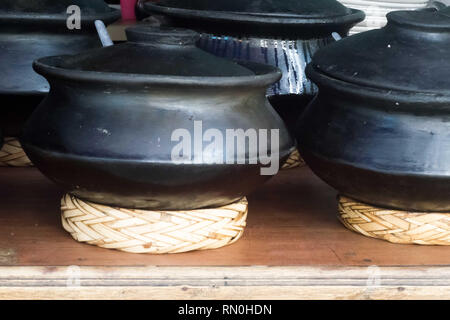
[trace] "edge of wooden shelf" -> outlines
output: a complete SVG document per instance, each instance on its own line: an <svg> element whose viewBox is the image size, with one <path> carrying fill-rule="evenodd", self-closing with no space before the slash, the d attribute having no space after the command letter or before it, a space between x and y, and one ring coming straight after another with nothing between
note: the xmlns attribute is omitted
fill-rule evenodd
<svg viewBox="0 0 450 320"><path fill-rule="evenodd" d="M166 266L116 267L50 267L0 267L0 299L12 300L17 299L168 299L240 299L244 300L263 299L418 299L450 299L450 267L297 267L272 267L262 266L240 267L170 267Z"/></svg>

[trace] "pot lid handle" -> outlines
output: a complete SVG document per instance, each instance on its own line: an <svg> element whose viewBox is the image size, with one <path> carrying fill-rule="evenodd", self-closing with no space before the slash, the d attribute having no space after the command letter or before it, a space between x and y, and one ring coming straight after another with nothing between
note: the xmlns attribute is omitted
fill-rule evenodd
<svg viewBox="0 0 450 320"><path fill-rule="evenodd" d="M342 38L340 34L336 32L332 32L331 36L332 36L335 41L339 41L343 39Z"/></svg>
<svg viewBox="0 0 450 320"><path fill-rule="evenodd" d="M95 26L101 42L103 47L113 46L114 44L110 37L105 25L102 20L96 20L95 22Z"/></svg>
<svg viewBox="0 0 450 320"><path fill-rule="evenodd" d="M186 29L170 28L165 28L153 27L142 25L144 26L138 26L127 28L126 31L127 38L129 42L143 43L153 45L171 45L184 46L195 45L198 40L200 39L200 35L196 32L191 30Z"/></svg>

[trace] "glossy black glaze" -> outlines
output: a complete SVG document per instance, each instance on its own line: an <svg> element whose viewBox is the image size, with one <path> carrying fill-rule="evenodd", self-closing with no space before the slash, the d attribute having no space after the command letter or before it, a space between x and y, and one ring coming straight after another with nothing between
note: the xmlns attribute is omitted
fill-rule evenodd
<svg viewBox="0 0 450 320"><path fill-rule="evenodd" d="M343 194L364 202L380 206L405 210L434 211L450 211L450 203L450 90L450 8L440 11L429 10L410 12L395 12L388 15L388 24L385 28L356 35L340 41L319 51L307 69L307 74L319 86L319 93L301 117L298 126L299 149L303 157L316 174Z"/></svg>
<svg viewBox="0 0 450 320"><path fill-rule="evenodd" d="M176 31L171 37L166 29L159 38L156 30L137 27L128 32L130 42L73 56L43 58L35 63L35 70L45 76L52 86L48 96L33 114L24 132L22 142L25 150L32 161L45 175L74 195L94 202L132 208L157 209L189 209L218 206L230 203L248 194L271 177L260 175L260 165L208 164L203 160L198 163L174 164L170 154L177 143L171 141L172 132L183 127L192 133L194 122L201 119L204 131L212 127L221 130L237 128L280 129L280 162L292 151L293 143L282 121L266 100L265 89L280 78L280 72L273 67L250 63L243 65L215 57L195 47L195 36L188 32ZM220 159L220 153L205 150L204 159ZM110 55L109 61L104 60L105 55Z"/></svg>
<svg viewBox="0 0 450 320"><path fill-rule="evenodd" d="M290 108L293 102L299 106L298 114L305 107L304 100L301 96L294 102L295 96L316 94L317 89L305 75L305 68L316 51L334 41L331 35L334 31L344 37L353 26L364 19L364 12L347 8L335 0L309 0L305 1L289 0L246 1L238 0L192 0L188 1L176 0L164 0L157 3L148 2L143 5L149 13L164 15L172 25L194 29L202 33L198 46L203 49L218 56L231 59L237 59L272 65L281 69L283 73L282 80L270 87L267 93L275 109L280 110L284 107ZM284 118L287 123L291 122L289 118ZM286 110L279 114L287 114ZM283 105L287 100L289 105ZM277 98L284 95L289 97Z"/></svg>
<svg viewBox="0 0 450 320"><path fill-rule="evenodd" d="M32 68L32 62L39 57L80 52L92 48L101 46L94 27L94 19L102 19L106 23L110 23L120 18L120 12L109 8L102 0L4 0L0 4L0 57L0 99L2 103L0 110L1 127L5 135L12 136L19 136L23 123L49 90L48 84L43 77L36 74ZM69 5L78 5L81 10L81 30L69 30L66 25L67 14L66 10Z"/></svg>
<svg viewBox="0 0 450 320"><path fill-rule="evenodd" d="M205 33L239 36L243 35L264 38L284 37L286 39L307 39L315 38L319 35L325 36L333 32L339 32L344 34L355 24L364 19L364 12L347 8L335 0L309 0L305 1L289 0L270 0L266 1L252 0L245 1L237 0L193 0L189 1L177 0L163 0L156 3L148 2L143 5L148 12L169 16L176 23L189 26Z"/></svg>

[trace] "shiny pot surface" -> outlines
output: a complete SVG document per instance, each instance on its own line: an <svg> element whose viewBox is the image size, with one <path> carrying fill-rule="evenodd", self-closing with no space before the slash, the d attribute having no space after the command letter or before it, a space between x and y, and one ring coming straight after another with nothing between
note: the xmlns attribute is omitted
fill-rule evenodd
<svg viewBox="0 0 450 320"><path fill-rule="evenodd" d="M299 121L297 138L302 156L316 174L344 195L373 205L404 210L432 211L450 211L450 171L450 60L450 8L442 10L406 11L393 12L388 15L388 24L385 28L364 33L350 37L319 51L307 69L308 76L319 86L319 94L308 107Z"/></svg>
<svg viewBox="0 0 450 320"><path fill-rule="evenodd" d="M101 0L88 1L84 0L26 0L4 0L0 5L0 66L0 99L4 102L0 110L0 124L6 136L18 136L25 121L49 90L48 84L45 79L34 72L32 68L33 61L41 57L74 53L101 46L94 25L94 19L101 19L108 24L120 18L120 12L110 8ZM72 15L66 12L71 4L80 7L80 29L69 29L67 25L68 20Z"/></svg>
<svg viewBox="0 0 450 320"><path fill-rule="evenodd" d="M351 27L364 19L364 12L347 8L335 0L310 0L306 1L288 0L249 1L233 0L217 0L213 1L199 0L186 1L178 0L163 0L156 3L148 2L143 5L147 12L164 16L170 25L193 28L203 34L197 46L220 57L242 60L272 65L282 70L283 75L280 81L270 87L267 92L273 106L281 115L292 114L297 118L306 105L304 101L309 101L317 91L316 86L306 77L305 68L317 50L335 41L332 36L333 31L345 37ZM288 125L290 118L283 118ZM305 94L306 98L298 97Z"/></svg>
<svg viewBox="0 0 450 320"><path fill-rule="evenodd" d="M293 143L282 121L267 101L265 94L267 87L279 79L281 73L273 67L256 64L243 65L213 56L195 47L198 36L187 31L160 30L139 27L128 30L129 42L75 56L52 57L39 60L35 64L36 71L45 76L51 85L51 92L32 116L25 130L22 141L25 150L32 161L46 176L77 197L98 203L123 207L147 209L190 209L221 206L235 201L248 194L271 177L260 173L261 164L250 164L251 153L241 154L247 164L238 164L230 158L224 144L222 148L205 148L201 157L198 149L192 150L192 157L185 162L175 162L173 157L174 147L179 143L174 140L174 131L186 130L193 135L188 144L194 148L197 137L194 126L201 124L201 132L213 129L223 133L228 129L276 129L279 133L279 152L271 142L270 149L280 163L292 150ZM231 164L221 163L224 158Z"/></svg>

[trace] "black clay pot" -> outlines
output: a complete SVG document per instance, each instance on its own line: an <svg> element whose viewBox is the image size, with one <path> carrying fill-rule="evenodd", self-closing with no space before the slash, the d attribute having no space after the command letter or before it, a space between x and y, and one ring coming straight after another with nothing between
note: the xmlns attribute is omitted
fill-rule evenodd
<svg viewBox="0 0 450 320"><path fill-rule="evenodd" d="M156 3L148 2L143 5L149 13L164 15L172 25L191 28L201 32L202 36L198 44L201 48L218 56L273 65L281 69L283 73L282 79L268 89L268 94L271 102L287 123L291 122L291 115L295 120L317 89L307 78L304 71L312 56L317 50L335 41L332 36L333 31L344 37L353 26L364 19L364 12L347 8L335 0L308 0L304 1L292 0L191 0L162 0ZM299 97L304 94L308 97Z"/></svg>
<svg viewBox="0 0 450 320"><path fill-rule="evenodd" d="M319 94L301 117L298 128L298 138L301 154L316 174L344 195L371 204L394 209L428 211L450 211L450 106L450 7L443 10L399 11L388 14L388 24L385 28L356 35L340 41L317 52L307 70L307 75L319 86Z"/></svg>
<svg viewBox="0 0 450 320"><path fill-rule="evenodd" d="M51 86L49 95L32 115L24 132L22 144L33 163L47 176L73 195L93 202L131 208L156 209L190 209L221 206L235 201L248 194L271 177L261 174L262 163L250 164L250 161L260 157L249 151L248 146L240 151L228 152L226 143L216 148L206 148L210 143L194 142L210 129L225 135L226 129L274 129L279 131L279 148L270 142L268 149L276 161L282 162L292 150L293 143L282 121L267 101L265 94L267 87L280 79L282 73L274 67L249 63L244 65L217 57L201 50L194 45L200 35L192 31L136 27L126 30L129 42L72 56L52 57L38 60L34 65L36 71L46 77ZM183 151L186 161L174 160L174 151L177 156L181 153L173 148L180 144L177 139L179 130L191 134L185 140L193 150L191 155ZM236 164L243 160L246 164Z"/></svg>
<svg viewBox="0 0 450 320"><path fill-rule="evenodd" d="M18 136L25 121L49 90L47 82L33 71L32 63L35 59L45 56L74 53L101 46L95 31L94 20L99 19L108 24L120 18L120 12L110 8L101 0L1 0L0 5L0 64L0 99L2 103L0 110L0 126L6 136ZM67 19L72 16L72 10L68 15L67 10L70 5L79 6L81 15L81 29L68 29L67 24Z"/></svg>

